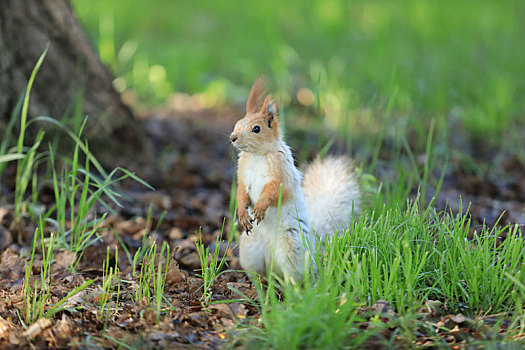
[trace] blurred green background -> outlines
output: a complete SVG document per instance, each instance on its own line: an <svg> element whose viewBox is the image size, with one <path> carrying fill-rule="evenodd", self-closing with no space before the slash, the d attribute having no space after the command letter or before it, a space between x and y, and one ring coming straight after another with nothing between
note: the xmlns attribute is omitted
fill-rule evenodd
<svg viewBox="0 0 525 350"><path fill-rule="evenodd" d="M74 7L103 61L111 67L116 75L115 86L121 91L132 89L140 102L150 106L166 102L176 92L199 94L205 107L243 103L252 82L263 72L271 78L285 106L297 106L296 113L324 117L326 123L354 140L361 135L389 134L398 128L411 135L409 140L416 149L424 149L430 120L435 119L439 138L450 139L457 130L466 135L466 141L493 145L514 151L522 146L520 129L524 118L525 95L525 1L469 1L465 0L417 1L350 1L334 0L248 1L88 0L73 0Z"/></svg>

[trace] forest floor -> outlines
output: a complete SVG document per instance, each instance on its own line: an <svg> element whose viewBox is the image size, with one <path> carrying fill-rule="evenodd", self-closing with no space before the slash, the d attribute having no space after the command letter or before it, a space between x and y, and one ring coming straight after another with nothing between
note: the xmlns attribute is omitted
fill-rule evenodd
<svg viewBox="0 0 525 350"><path fill-rule="evenodd" d="M256 304L258 293L254 285L240 269L235 243L226 251L224 241L219 250L221 256L226 254L229 271L216 278L208 304L202 304L203 279L199 276L201 263L195 243L200 232L204 244L213 251L225 219L224 240L230 233L231 219L229 209L235 162L228 136L240 112L226 108L211 111L205 110L184 113L161 110L140 119L151 138L151 149L125 166L156 189L152 191L133 181L126 182L118 189L126 198L122 207L113 206L114 211L105 218L98 232L101 238L87 248L73 273L70 268L75 258L69 251L56 251L48 273L52 286L44 310L65 300L58 312L49 318L40 318L26 330L23 323L28 301L24 296L26 267L31 254L31 245L36 223L29 219L24 221L21 242L12 231L13 209L11 204L16 168L10 165L6 170L0 206L0 348L166 348L214 348L231 345L240 324L257 325L260 314ZM501 165L500 171L486 176L466 172L460 162L452 157L435 205L439 209L460 210L460 197L464 203L471 203L470 212L474 227L484 224L488 225L525 224L525 164L511 155L502 155L497 160ZM136 292L141 283L135 274L133 257L139 248L144 247L146 235L160 247L163 241L169 244L171 257L165 282L163 310L158 320L155 305L136 299ZM485 333L478 327L470 327L470 320L455 310L440 310L430 305L422 312L429 321L441 325L438 335L444 344L460 346L467 339L488 339L491 328ZM360 311L362 319L361 328L366 329L371 319L378 315L383 323L397 316L388 302L379 301ZM120 291L106 298L108 314L103 313L103 282L108 275L103 266L104 261L120 269ZM29 284L40 284L41 267L46 263L42 251L36 251ZM43 205L51 205L54 200L51 187L42 186L38 195ZM414 344L424 345L436 336L421 329L414 336ZM72 289L93 279L93 285L67 298ZM476 318L490 325L497 321L494 315L486 314ZM383 338L395 337L396 326L382 331ZM371 337L365 345L380 348L384 344ZM255 302L238 302L239 296L238 291ZM387 173L389 165L386 160L382 166ZM439 167L433 175L439 177ZM503 332L506 320L500 325ZM107 211L100 205L100 213Z"/></svg>

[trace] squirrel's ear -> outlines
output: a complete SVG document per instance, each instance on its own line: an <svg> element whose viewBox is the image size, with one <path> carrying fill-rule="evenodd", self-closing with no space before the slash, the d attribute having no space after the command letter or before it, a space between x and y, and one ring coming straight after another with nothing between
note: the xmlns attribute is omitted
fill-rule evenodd
<svg viewBox="0 0 525 350"><path fill-rule="evenodd" d="M267 90L266 85L266 79L262 74L254 83L251 90L246 106L246 113L256 113L259 106Z"/></svg>
<svg viewBox="0 0 525 350"><path fill-rule="evenodd" d="M271 99L271 95L269 95L265 98L261 111L261 113L266 115L267 116L268 126L270 128L272 128L272 123L274 119L274 117L278 117L278 113L275 102Z"/></svg>

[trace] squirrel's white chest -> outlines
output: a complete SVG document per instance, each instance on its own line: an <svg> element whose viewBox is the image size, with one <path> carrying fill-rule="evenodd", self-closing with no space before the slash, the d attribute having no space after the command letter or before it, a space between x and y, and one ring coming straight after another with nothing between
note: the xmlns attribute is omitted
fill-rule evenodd
<svg viewBox="0 0 525 350"><path fill-rule="evenodd" d="M244 182L248 193L252 201L252 205L256 203L265 185L269 180L269 169L266 158L263 156L255 155L251 155L246 158L245 163L245 167L243 168Z"/></svg>

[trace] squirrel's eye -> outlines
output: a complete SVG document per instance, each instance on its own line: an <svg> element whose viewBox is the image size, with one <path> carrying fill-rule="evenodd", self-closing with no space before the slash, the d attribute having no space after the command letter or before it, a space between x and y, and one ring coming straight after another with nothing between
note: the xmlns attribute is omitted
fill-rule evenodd
<svg viewBox="0 0 525 350"><path fill-rule="evenodd" d="M257 125L253 127L252 132L257 133L261 132L260 131L260 127Z"/></svg>

